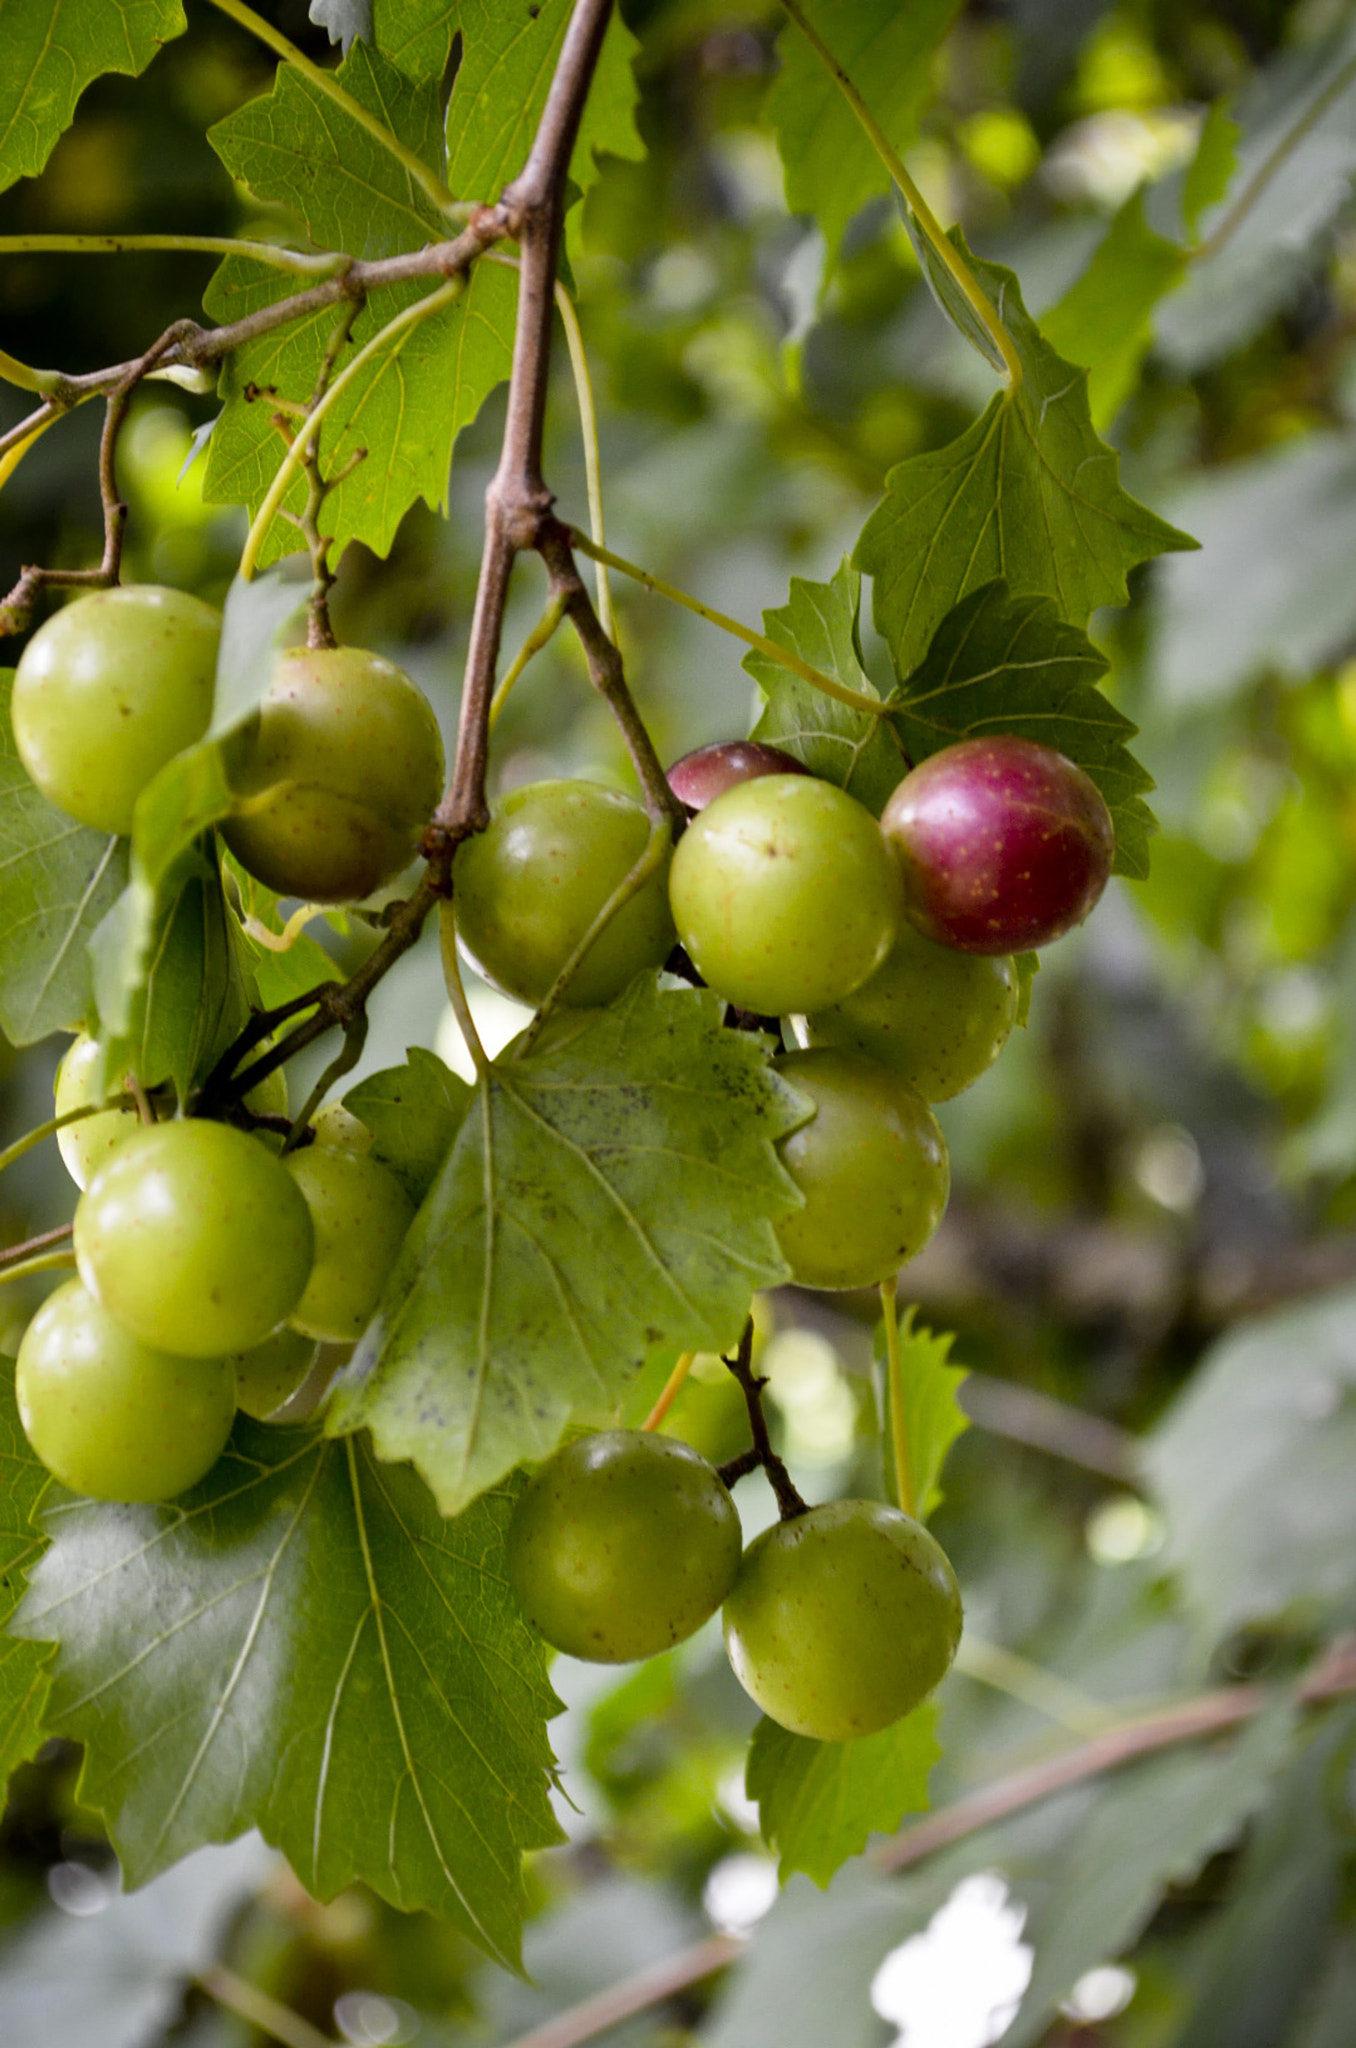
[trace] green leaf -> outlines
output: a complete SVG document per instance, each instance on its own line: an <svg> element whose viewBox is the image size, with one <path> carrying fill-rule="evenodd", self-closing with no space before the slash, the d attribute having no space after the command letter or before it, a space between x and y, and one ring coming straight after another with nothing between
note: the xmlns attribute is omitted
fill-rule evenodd
<svg viewBox="0 0 1356 2048"><path fill-rule="evenodd" d="M463 0L458 17L465 44L447 117L447 182L458 199L491 201L522 170L544 106L572 8L572 0ZM614 7L570 164L570 179L581 193L597 180L599 151L635 160L645 153L633 118L636 93L631 62L639 46Z"/></svg>
<svg viewBox="0 0 1356 2048"><path fill-rule="evenodd" d="M344 1106L372 1132L372 1156L388 1167L417 1204L424 1201L471 1107L474 1091L432 1052L410 1046L407 1065L370 1075L344 1098Z"/></svg>
<svg viewBox="0 0 1356 2048"><path fill-rule="evenodd" d="M187 852L163 885L147 892L134 882L94 938L95 992L101 1035L109 1045L111 1069L130 1067L147 1087L172 1081L182 1098L209 1071L217 1057L248 1020L249 999L238 948L238 931L205 850ZM143 900L150 905L144 945L138 928Z"/></svg>
<svg viewBox="0 0 1356 2048"><path fill-rule="evenodd" d="M1148 871L1148 839L1154 820L1140 793L1154 785L1127 747L1137 728L1094 686L1107 662L1081 631L1066 623L1046 597L1013 597L1001 579L972 592L941 622L921 663L901 685L902 708L891 715L907 754L914 763L966 737L1008 732L1055 747L1088 772L1108 802L1116 830L1115 871L1142 878Z"/></svg>
<svg viewBox="0 0 1356 2048"><path fill-rule="evenodd" d="M1166 1885L1190 1880L1212 1853L1229 1845L1263 1800L1272 1774L1287 1760L1293 1743L1294 1711L1286 1701L1259 1716L1228 1749L1221 1751L1190 1749L1152 1759L1112 1780L1058 1862L1051 1888L1041 1887L1023 1935L1035 1950L1032 1975L1015 2020L1002 2038L1002 2048L1030 2048L1043 2038L1060 2002L1087 1970L1130 1948L1152 1915Z"/></svg>
<svg viewBox="0 0 1356 2048"><path fill-rule="evenodd" d="M887 479L887 497L869 520L857 546L855 565L875 578L875 618L901 677L917 666L942 618L968 593L1002 575L1016 595L1046 594L1073 625L1083 626L1096 607L1126 602L1126 573L1137 564L1166 550L1189 548L1195 543L1123 492L1118 481L1118 456L1094 431L1088 409L1086 373L1055 354L1026 313L1013 272L970 257L958 232L953 238L993 300L1015 345L1025 375L1018 392L999 391L979 419L956 441L898 464Z"/></svg>
<svg viewBox="0 0 1356 2048"><path fill-rule="evenodd" d="M958 1403L957 1394L968 1375L965 1369L948 1364L954 1335L915 1327L916 1305L910 1304L899 1315L900 1360L911 1480L918 1518L926 1521L944 1498L939 1478L950 1446L970 1424ZM878 1365L884 1365L884 1325L877 1334L876 1357ZM889 1445L891 1427L887 1402L883 1440Z"/></svg>
<svg viewBox="0 0 1356 2048"><path fill-rule="evenodd" d="M754 650L742 663L762 690L765 702L751 737L781 747L818 776L847 790L877 816L908 767L885 719L876 720L835 700L764 654ZM764 634L849 687L873 698L878 694L862 666L858 636L860 578L846 560L827 585L792 577L788 605L763 613Z"/></svg>
<svg viewBox="0 0 1356 2048"><path fill-rule="evenodd" d="M517 1962L522 1911L521 1852L559 1839L546 1794L551 1761L544 1721L554 1708L538 1641L528 1632L505 1581L501 1550L512 1497L500 1489L453 1523L443 1521L413 1473L376 1466L361 1443L335 1444L241 1421L227 1453L200 1486L167 1507L118 1507L66 1498L47 1517L52 1544L34 1573L19 1624L28 1635L58 1643L49 1726L87 1745L81 1796L103 1814L130 1884L141 1885L190 1850L257 1825L319 1899L360 1880L403 1910L426 1909L448 1918L507 1966Z"/></svg>
<svg viewBox="0 0 1356 2048"><path fill-rule="evenodd" d="M0 670L0 1027L13 1044L29 1044L60 1028L78 1028L89 1007L93 987L87 944L122 889L127 875L127 842L78 825L50 803L34 786L16 753L9 711L13 670Z"/></svg>
<svg viewBox="0 0 1356 2048"><path fill-rule="evenodd" d="M25 1588L27 1575L45 1546L34 1515L49 1481L49 1474L29 1446L20 1423L14 1397L13 1362L7 1359L0 1367L0 1631L6 1630ZM16 1766L32 1755L43 1737L43 1714L48 1690L50 1651L45 1647L0 1632L0 1789Z"/></svg>
<svg viewBox="0 0 1356 2048"><path fill-rule="evenodd" d="M463 10L460 0L372 0L373 31L378 48L414 80L440 82L446 71Z"/></svg>
<svg viewBox="0 0 1356 2048"><path fill-rule="evenodd" d="M747 1762L746 1791L759 1804L762 1836L779 1855L782 1880L801 1870L823 1887L843 1863L863 1850L872 1832L893 1832L906 1814L928 1809L928 1773L942 1754L936 1738L937 1708L928 1701L894 1725L866 1738L842 1743L822 1743L790 1733L764 1717L754 1731Z"/></svg>
<svg viewBox="0 0 1356 2048"><path fill-rule="evenodd" d="M180 0L5 0L3 25L4 61L0 68L0 190L42 170L57 140L73 121L77 99L94 79L106 72L140 74L166 42L185 32L186 23Z"/></svg>
<svg viewBox="0 0 1356 2048"><path fill-rule="evenodd" d="M335 1392L327 1422L334 1431L370 1426L382 1458L413 1458L446 1513L453 1513L518 1463L553 1450L574 1409L615 1402L653 1344L720 1352L736 1343L754 1290L786 1277L770 1219L796 1205L796 1192L771 1147L803 1114L799 1099L772 1073L761 1045L720 1027L720 1004L705 991L660 991L643 975L608 1009L573 1013L528 1058L502 1060L480 1079L468 1118L408 1237L372 1328Z"/></svg>
<svg viewBox="0 0 1356 2048"><path fill-rule="evenodd" d="M788 23L781 34L782 71L769 96L766 113L773 125L785 172L787 204L791 212L814 214L823 229L832 263L848 222L865 201L890 189L890 176L836 82L801 31ZM932 86L932 55L959 11L959 0L916 0L904 7L896 0L808 0L804 11L863 96L894 148L902 153L916 139L918 119Z"/></svg>
<svg viewBox="0 0 1356 2048"><path fill-rule="evenodd" d="M1138 191L1120 209L1081 276L1056 304L1041 314L1041 329L1048 344L1058 355L1089 370L1088 397L1093 425L1100 430L1108 426L1137 382L1140 366L1152 343L1152 314L1160 299L1180 281L1187 263L1186 252L1154 231L1145 221L1143 191Z"/></svg>
<svg viewBox="0 0 1356 2048"><path fill-rule="evenodd" d="M1227 100L1221 99L1210 103L1201 131L1195 155L1185 174L1181 200L1183 221L1193 240L1197 235L1202 214L1222 199L1235 169L1240 127L1230 112Z"/></svg>
<svg viewBox="0 0 1356 2048"><path fill-rule="evenodd" d="M1187 1599L1216 1639L1253 1620L1295 1614L1307 1623L1348 1614L1356 1592L1356 1386L1356 1351L1350 1339L1356 1312L1356 1289L1345 1288L1244 1324L1209 1349L1186 1389L1146 1441L1143 1466L1167 1523L1166 1561L1180 1574Z"/></svg>

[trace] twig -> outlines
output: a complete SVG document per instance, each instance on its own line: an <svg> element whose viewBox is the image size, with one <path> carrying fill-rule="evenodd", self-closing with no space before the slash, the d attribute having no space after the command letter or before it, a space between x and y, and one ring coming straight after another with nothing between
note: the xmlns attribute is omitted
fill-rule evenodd
<svg viewBox="0 0 1356 2048"><path fill-rule="evenodd" d="M336 2048L332 2037L321 2032L303 2017L224 1965L216 1964L199 1974L195 1983L213 2000L286 2048Z"/></svg>
<svg viewBox="0 0 1356 2048"><path fill-rule="evenodd" d="M507 2044L507 2048L579 2048L630 2018L648 2010L728 1966L743 1951L743 1939L719 1933L583 2001Z"/></svg>
<svg viewBox="0 0 1356 2048"><path fill-rule="evenodd" d="M0 1270L23 1263L54 1248L66 1246L72 1237L73 1224L67 1223L32 1237L16 1245L0 1251Z"/></svg>
<svg viewBox="0 0 1356 2048"><path fill-rule="evenodd" d="M798 1492L785 1465L772 1447L762 1404L762 1391L769 1382L753 1373L751 1361L754 1330L751 1316L746 1324L737 1352L733 1358L727 1356L724 1361L744 1393L753 1441L752 1452L742 1454L719 1468L720 1475L727 1485L759 1466L765 1471L777 1500L782 1521L793 1520L808 1511L808 1505Z"/></svg>

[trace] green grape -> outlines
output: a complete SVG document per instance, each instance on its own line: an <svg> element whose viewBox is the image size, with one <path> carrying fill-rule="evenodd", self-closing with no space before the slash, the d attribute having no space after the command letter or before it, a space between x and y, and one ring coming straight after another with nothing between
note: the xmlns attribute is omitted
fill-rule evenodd
<svg viewBox="0 0 1356 2048"><path fill-rule="evenodd" d="M778 1073L816 1105L813 1117L778 1145L783 1163L805 1197L805 1205L777 1222L777 1237L798 1284L835 1290L872 1285L892 1275L928 1241L942 1218L949 1193L949 1165L945 1142L934 1117L917 1092L881 1066L856 1055L826 1048L785 1054L775 1062Z"/></svg>
<svg viewBox="0 0 1356 2048"><path fill-rule="evenodd" d="M885 962L868 981L839 1004L805 1018L804 1031L809 1046L830 1046L869 1057L911 1085L929 1102L948 1100L975 1082L998 1057L1016 1021L1020 988L1012 957L963 953L931 941L905 922Z"/></svg>
<svg viewBox="0 0 1356 2048"><path fill-rule="evenodd" d="M50 801L80 823L108 833L128 834L139 792L169 760L202 737L210 724L221 621L219 612L190 595L160 586L134 586L91 592L76 598L42 625L27 644L14 677L11 716L18 752L29 775Z"/></svg>
<svg viewBox="0 0 1356 2048"><path fill-rule="evenodd" d="M79 1280L72 1280L53 1293L36 1313L20 1345L16 1366L15 1391L23 1428L37 1456L61 1483L80 1493L112 1501L145 1502L171 1499L203 1478L225 1447L235 1413L235 1377L228 1359L174 1356L140 1341L103 1310Z"/></svg>
<svg viewBox="0 0 1356 2048"><path fill-rule="evenodd" d="M823 1741L845 1741L873 1733L900 1719L927 1696L947 1673L960 1640L962 1617L959 1589L947 1556L923 1525L893 1507L863 1500L846 1500L824 1505L766 1531L748 1548L723 1612L727 1651L741 1685L768 1716L789 1731Z"/></svg>
<svg viewBox="0 0 1356 2048"><path fill-rule="evenodd" d="M235 1373L236 1403L239 1409L257 1420L268 1420L300 1389L315 1362L317 1351L316 1341L287 1326L251 1350L234 1354L228 1359Z"/></svg>
<svg viewBox="0 0 1356 2048"><path fill-rule="evenodd" d="M345 648L288 650L279 656L255 724L242 743L238 811L220 828L227 845L246 871L280 894L325 903L361 900L395 879L412 860L441 796L444 761L438 723L425 696L402 670L371 651Z"/></svg>
<svg viewBox="0 0 1356 2048"><path fill-rule="evenodd" d="M147 1127L127 1139L96 1173L75 1210L74 1242L80 1276L103 1308L146 1344L187 1357L218 1357L255 1348L277 1329L299 1302L310 1273L314 1244L309 1208L285 1165L261 1143L230 1126L203 1120L180 1120Z"/></svg>
<svg viewBox="0 0 1356 2048"><path fill-rule="evenodd" d="M508 995L535 1006L540 1003L606 903L646 849L651 827L642 805L624 794L586 781L563 780L520 786L498 801L489 828L459 849L455 871L456 935L482 975ZM582 1008L609 1002L641 971L661 965L675 941L662 870L619 910L586 953L563 996L564 1003Z"/></svg>
<svg viewBox="0 0 1356 2048"><path fill-rule="evenodd" d="M691 1635L717 1609L732 1583L740 1555L740 1525L730 1494L713 1467L686 1443L641 1431L616 1430L578 1439L561 1448L530 1480L515 1508L508 1539L508 1573L525 1615L547 1642L576 1657L599 1662L625 1662L652 1656Z"/></svg>
<svg viewBox="0 0 1356 2048"><path fill-rule="evenodd" d="M289 1319L292 1327L317 1340L354 1341L368 1325L414 1215L414 1205L390 1171L368 1155L315 1144L287 1156L287 1166L310 1211L315 1241L314 1263L304 1291Z"/></svg>
<svg viewBox="0 0 1356 2048"><path fill-rule="evenodd" d="M73 1181L82 1191L98 1167L142 1125L135 1109L113 1108L80 1120L57 1133L58 1150ZM83 1033L74 1040L60 1062L55 1079L55 1110L58 1118L99 1100L94 1081L100 1069L101 1053L98 1041ZM287 1116L288 1092L285 1074L279 1069L267 1076L245 1098L246 1105L257 1115Z"/></svg>
<svg viewBox="0 0 1356 2048"><path fill-rule="evenodd" d="M870 813L838 787L805 775L768 775L737 784L713 800L689 825L674 854L669 897L679 938L705 981L729 1002L760 1016L814 1011L841 1000L876 972L895 937L902 917L903 887L898 865Z"/></svg>

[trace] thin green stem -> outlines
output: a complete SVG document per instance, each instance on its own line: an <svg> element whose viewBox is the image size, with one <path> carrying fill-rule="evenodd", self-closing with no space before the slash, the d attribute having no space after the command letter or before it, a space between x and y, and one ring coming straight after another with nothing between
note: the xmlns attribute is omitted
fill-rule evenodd
<svg viewBox="0 0 1356 2048"><path fill-rule="evenodd" d="M69 1250L55 1250L0 1270L0 1286L45 1271L60 1268L73 1270L77 1264L74 1252Z"/></svg>
<svg viewBox="0 0 1356 2048"><path fill-rule="evenodd" d="M324 277L343 270L353 260L340 252L303 253L268 243L225 237L155 233L127 235L39 234L0 236L0 255L56 253L112 254L166 251L228 255L244 255L271 266L309 276ZM24 387L40 391L44 386L38 381ZM0 366L11 360L0 355Z"/></svg>
<svg viewBox="0 0 1356 2048"><path fill-rule="evenodd" d="M1002 361L1011 390L1015 393L1024 378L1021 362L999 314L941 226L860 93L796 0L782 0L783 9L803 34L833 78L910 209L922 233L974 313Z"/></svg>
<svg viewBox="0 0 1356 2048"><path fill-rule="evenodd" d="M294 67L378 142L405 170L439 212L450 218L464 217L467 209L458 205L440 177L416 153L398 139L384 123L347 92L334 75L313 63L285 36L241 0L207 0L210 4L229 17Z"/></svg>
<svg viewBox="0 0 1356 2048"><path fill-rule="evenodd" d="M571 545L591 559L606 564L734 636L797 675L817 689L867 716L878 718L888 713L888 704L854 690L806 662L800 656L607 549L594 543L576 527L566 528Z"/></svg>
<svg viewBox="0 0 1356 2048"><path fill-rule="evenodd" d="M1082 1738L1091 1739L1116 1724L1117 1717L1104 1706L1058 1676L999 1645L976 1637L967 1629L958 1650L954 1667L969 1677L1028 1706Z"/></svg>
<svg viewBox="0 0 1356 2048"><path fill-rule="evenodd" d="M665 817L651 820L650 836L637 861L607 899L567 959L520 1042L516 1057L521 1058L530 1052L551 1012L559 1001L588 951L612 919L664 865L673 849L673 821Z"/></svg>
<svg viewBox="0 0 1356 2048"><path fill-rule="evenodd" d="M239 572L247 581L253 575L260 547L292 479L299 471L326 415L369 362L396 338L455 301L465 288L465 278L458 276L396 315L363 346L334 380L298 430L286 452L252 524L241 556Z"/></svg>
<svg viewBox="0 0 1356 2048"><path fill-rule="evenodd" d="M201 1989L217 2003L286 2048L334 2048L333 2039L316 2028L303 2017L224 1965L216 1964L201 1973L196 1980Z"/></svg>
<svg viewBox="0 0 1356 2048"><path fill-rule="evenodd" d="M1192 262L1213 256L1232 235L1293 150L1356 76L1356 54L1335 73L1323 90L1268 154L1210 235L1188 252Z"/></svg>
<svg viewBox="0 0 1356 2048"><path fill-rule="evenodd" d="M600 446L592 385L581 331L573 303L567 291L557 279L555 287L556 304L565 330L580 417L592 538L601 547L606 544L601 482ZM595 562L597 581L597 609L601 626L607 638L616 643L616 633L607 565L601 560Z"/></svg>
<svg viewBox="0 0 1356 2048"><path fill-rule="evenodd" d="M496 687L488 713L488 730L492 733L513 686L533 658L553 637L566 613L567 603L563 595L557 593L552 596L539 620L528 635L514 660Z"/></svg>
<svg viewBox="0 0 1356 2048"><path fill-rule="evenodd" d="M0 350L0 379L18 388L40 396L47 396L60 380L57 373L39 371L21 362L6 351ZM0 251L4 248L7 238L0 238Z"/></svg>
<svg viewBox="0 0 1356 2048"><path fill-rule="evenodd" d="M651 1411L641 1426L643 1431L651 1432L657 1430L671 1408L689 1375L697 1354L691 1351L681 1353Z"/></svg>
<svg viewBox="0 0 1356 2048"><path fill-rule="evenodd" d="M490 1065L472 1015L462 978L455 934L455 899L450 903L445 903L440 907L439 929L441 957L450 1004L478 1075L485 1075Z"/></svg>
<svg viewBox="0 0 1356 2048"><path fill-rule="evenodd" d="M887 1394L891 1425L893 1458L897 1497L903 1512L916 1517L918 1510L905 1406L902 1361L896 1300L897 1278L893 1276L879 1283L885 1331Z"/></svg>
<svg viewBox="0 0 1356 2048"><path fill-rule="evenodd" d="M112 1095L105 1103L86 1105L49 1120L31 1130L0 1152L0 1173L48 1138L65 1128L107 1110L136 1108L136 1104L129 1094Z"/></svg>

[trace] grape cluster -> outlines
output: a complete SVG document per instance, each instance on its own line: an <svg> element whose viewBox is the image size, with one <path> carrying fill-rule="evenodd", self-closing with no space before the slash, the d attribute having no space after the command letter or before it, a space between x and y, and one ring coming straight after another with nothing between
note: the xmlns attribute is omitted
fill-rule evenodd
<svg viewBox="0 0 1356 2048"><path fill-rule="evenodd" d="M285 1076L273 1071L243 1098L248 1127L179 1113L142 1093L107 1108L102 1048L82 1034L61 1059L55 1094L61 1154L81 1194L73 1224L78 1278L59 1288L37 1312L20 1345L15 1384L22 1422L37 1455L66 1486L95 1497L126 1501L168 1500L202 1478L222 1451L238 1408L264 1419L284 1406L310 1374L319 1343L350 1344L367 1325L413 1215L413 1205L393 1173L365 1152L371 1138L356 1119L318 1119L309 1143L278 1156L289 1108ZM242 867L279 893L325 903L360 898L392 881L409 863L442 790L443 753L433 710L404 672L362 649L291 650L279 656L261 704L232 745L236 806L221 832ZM80 824L118 834L132 831L142 790L210 727L221 617L199 600L156 586L104 590L76 599L32 636L15 674L11 716L20 758L42 793Z"/></svg>

